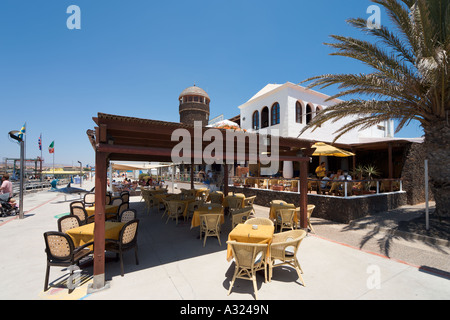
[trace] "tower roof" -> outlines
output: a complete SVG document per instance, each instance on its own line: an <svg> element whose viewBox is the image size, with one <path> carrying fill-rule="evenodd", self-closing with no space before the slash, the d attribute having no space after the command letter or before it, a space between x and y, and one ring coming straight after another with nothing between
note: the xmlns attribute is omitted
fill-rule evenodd
<svg viewBox="0 0 450 320"><path fill-rule="evenodd" d="M184 96L194 95L201 96L205 97L210 100L210 98L206 92L202 89L201 88L194 85L183 90L180 95L179 98L183 97Z"/></svg>

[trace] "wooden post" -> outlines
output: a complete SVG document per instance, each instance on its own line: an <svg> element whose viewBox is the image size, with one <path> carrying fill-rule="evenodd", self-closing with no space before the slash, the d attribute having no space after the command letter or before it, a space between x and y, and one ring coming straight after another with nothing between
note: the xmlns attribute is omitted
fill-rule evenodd
<svg viewBox="0 0 450 320"><path fill-rule="evenodd" d="M195 164L191 163L190 170L190 175L191 185L191 189L194 189L194 165Z"/></svg>
<svg viewBox="0 0 450 320"><path fill-rule="evenodd" d="M228 196L229 189L228 186L228 165L224 163L224 177L223 181L224 187L224 195L225 197Z"/></svg>
<svg viewBox="0 0 450 320"><path fill-rule="evenodd" d="M308 183L307 179L308 173L308 166L309 158L304 158L299 161L300 167L300 222L300 228L305 229L306 229L308 225L307 222L307 207L308 199L307 195L308 189Z"/></svg>
<svg viewBox="0 0 450 320"><path fill-rule="evenodd" d="M393 170L392 153L392 143L388 143L388 161L389 179L393 179ZM389 187L391 193L392 191L392 180L389 181Z"/></svg>
<svg viewBox="0 0 450 320"><path fill-rule="evenodd" d="M94 248L94 256L93 283L91 288L94 290L99 290L105 287L105 252L104 254L105 246L105 205L106 193L107 171L107 162L108 154L96 151L95 196L95 207Z"/></svg>

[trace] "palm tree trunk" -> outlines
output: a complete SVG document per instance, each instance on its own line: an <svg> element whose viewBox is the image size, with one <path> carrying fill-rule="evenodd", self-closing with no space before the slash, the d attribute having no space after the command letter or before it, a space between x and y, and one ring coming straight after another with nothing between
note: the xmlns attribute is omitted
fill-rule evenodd
<svg viewBox="0 0 450 320"><path fill-rule="evenodd" d="M429 185L434 197L436 204L436 209L435 213L440 217L450 218L450 126L448 125L446 120L440 120L431 126L424 128L425 136L425 148L427 152L429 175Z"/></svg>

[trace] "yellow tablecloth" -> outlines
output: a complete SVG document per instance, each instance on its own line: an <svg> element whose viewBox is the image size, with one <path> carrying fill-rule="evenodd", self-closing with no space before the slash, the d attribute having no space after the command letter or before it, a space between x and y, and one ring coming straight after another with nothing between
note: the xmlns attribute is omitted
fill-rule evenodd
<svg viewBox="0 0 450 320"><path fill-rule="evenodd" d="M113 205L105 205L105 219L107 219L111 217L113 217L117 214L119 206ZM85 209L89 217L93 216L95 213L95 206L91 206L93 207L86 207Z"/></svg>
<svg viewBox="0 0 450 320"><path fill-rule="evenodd" d="M276 211L280 209L290 209L294 208L295 210L296 206L293 204L287 203L281 202L283 203L272 203L270 207L269 216L270 219L274 220L277 218ZM297 214L294 214L294 223L298 224L298 219Z"/></svg>
<svg viewBox="0 0 450 320"><path fill-rule="evenodd" d="M225 197L223 201L223 205L224 207L228 207L228 199L231 198L240 198L242 201L242 203L241 207L244 207L245 205L245 195L243 194L236 194L234 195L230 195Z"/></svg>
<svg viewBox="0 0 450 320"><path fill-rule="evenodd" d="M81 246L94 240L94 235L95 223L91 223L75 228L71 229L66 232L72 239L74 243L75 247ZM120 232L124 224L119 222L113 222L105 221L105 239L113 239L118 240L119 238Z"/></svg>
<svg viewBox="0 0 450 320"><path fill-rule="evenodd" d="M205 214L221 214L221 224L225 223L224 222L224 209L220 207L212 207L209 210L207 206L203 206L194 211L194 212L191 223L191 229L195 227L201 226L200 225L200 215Z"/></svg>
<svg viewBox="0 0 450 320"><path fill-rule="evenodd" d="M250 243L269 244L268 249L267 256L270 257L270 244L271 244L274 232L274 226L262 225L258 225L257 230L253 229L251 224L239 224L229 233L228 240L230 241L234 240L238 242ZM232 251L231 246L227 245L227 260L231 262L232 256Z"/></svg>

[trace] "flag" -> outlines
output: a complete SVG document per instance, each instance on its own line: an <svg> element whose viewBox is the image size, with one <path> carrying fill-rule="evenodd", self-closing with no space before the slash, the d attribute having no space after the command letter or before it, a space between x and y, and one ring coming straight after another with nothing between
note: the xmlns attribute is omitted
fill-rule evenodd
<svg viewBox="0 0 450 320"><path fill-rule="evenodd" d="M25 129L26 125L25 123L20 130L19 134L18 135L19 138L23 140L23 135L25 134L26 128Z"/></svg>
<svg viewBox="0 0 450 320"><path fill-rule="evenodd" d="M40 149L42 152L42 135L41 135L38 140L39 151Z"/></svg>
<svg viewBox="0 0 450 320"><path fill-rule="evenodd" d="M54 141L50 144L49 149L49 153L54 153Z"/></svg>

